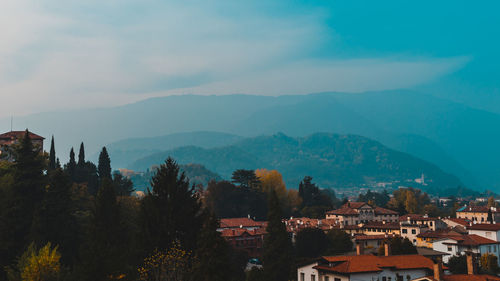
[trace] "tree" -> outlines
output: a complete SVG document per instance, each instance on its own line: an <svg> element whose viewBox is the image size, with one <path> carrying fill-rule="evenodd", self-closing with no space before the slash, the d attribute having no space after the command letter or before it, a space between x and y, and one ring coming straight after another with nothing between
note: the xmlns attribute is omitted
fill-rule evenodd
<svg viewBox="0 0 500 281"><path fill-rule="evenodd" d="M382 207L386 207L386 206L390 199L388 192L385 190L382 192L373 192L369 189L366 194L360 194L358 197L358 201L361 202L367 202L372 201L371 205L376 206Z"/></svg>
<svg viewBox="0 0 500 281"><path fill-rule="evenodd" d="M82 142L80 146L78 158L78 163L76 164L80 165L83 165L85 162L85 154L84 143Z"/></svg>
<svg viewBox="0 0 500 281"><path fill-rule="evenodd" d="M261 190L266 193L268 193L274 190L282 203L284 198L286 198L286 192L287 194L286 186L284 182L281 174L276 170L259 169L254 172L260 182L261 186Z"/></svg>
<svg viewBox="0 0 500 281"><path fill-rule="evenodd" d="M481 271L490 274L496 275L499 271L500 269L498 265L498 259L495 255L488 253L481 255L480 261L480 265Z"/></svg>
<svg viewBox="0 0 500 281"><path fill-rule="evenodd" d="M312 177L306 175L299 185L299 195L302 199L302 215L313 218L318 218L323 217L325 212L333 207L333 202L329 195L318 188L312 181Z"/></svg>
<svg viewBox="0 0 500 281"><path fill-rule="evenodd" d="M265 280L272 281L284 281L289 280L289 276L291 272L292 255L291 252L291 242L282 219L282 212L279 200L275 191L271 191L270 194L268 212L268 224L266 229L267 233L264 242L263 263Z"/></svg>
<svg viewBox="0 0 500 281"><path fill-rule="evenodd" d="M99 178L101 181L105 178L111 179L111 167L110 160L106 147L103 147L100 153L98 163L98 172Z"/></svg>
<svg viewBox="0 0 500 281"><path fill-rule="evenodd" d="M49 169L52 170L56 169L57 164L56 161L56 155L54 141L54 136L52 136L51 143L49 158Z"/></svg>
<svg viewBox="0 0 500 281"><path fill-rule="evenodd" d="M448 267L450 271L454 274L466 274L467 272L467 263L466 256L464 255L461 255L457 256L451 256L448 262Z"/></svg>
<svg viewBox="0 0 500 281"><path fill-rule="evenodd" d="M493 196L490 196L488 199L487 207L490 209L493 207L497 207L498 205Z"/></svg>
<svg viewBox="0 0 500 281"><path fill-rule="evenodd" d="M325 254L330 255L334 255L348 252L352 250L353 246L353 244L350 235L345 232L345 231L338 229L332 229L327 232L328 242L329 247L327 249Z"/></svg>
<svg viewBox="0 0 500 281"><path fill-rule="evenodd" d="M71 196L71 183L67 175L59 168L50 173L48 184L40 209L34 215L31 238L38 245L44 245L48 242L59 246L63 254L63 259L68 263L72 263L76 258L78 232L74 217L72 213L74 208Z"/></svg>
<svg viewBox="0 0 500 281"><path fill-rule="evenodd" d="M217 230L219 223L214 215L207 215L198 241L199 245L196 251L195 260L192 272L192 280L201 281L214 281L237 280L241 280L243 275L243 267L241 264L240 266L233 264L232 253L232 249L231 248Z"/></svg>
<svg viewBox="0 0 500 281"><path fill-rule="evenodd" d="M240 187L245 188L256 188L260 185L260 181L259 180L255 173L255 171L251 170L238 169L233 172L232 177L232 182L239 185Z"/></svg>
<svg viewBox="0 0 500 281"><path fill-rule="evenodd" d="M411 190L407 190L407 193L405 203L405 207L406 211L410 214L412 214L416 213L417 209L418 203L415 197L415 195Z"/></svg>
<svg viewBox="0 0 500 281"><path fill-rule="evenodd" d="M143 240L145 243L145 250L150 253L155 249L168 249L174 241L179 241L182 248L191 251L196 247L198 234L202 226L201 205L194 191L184 173L180 173L179 167L175 161L170 157L159 168L151 181L152 190L148 190L146 195L141 202L141 217Z"/></svg>
<svg viewBox="0 0 500 281"><path fill-rule="evenodd" d="M69 175L72 182L75 182L76 180L76 174L75 176L76 169L76 165L74 149L72 148L71 147L70 153L70 157L69 161L65 166L65 170L68 174Z"/></svg>
<svg viewBox="0 0 500 281"><path fill-rule="evenodd" d="M417 254L417 250L410 240L407 238L402 239L404 238L397 236L392 237L394 238L389 239L391 254L394 255L402 255ZM384 251L383 249L384 245L383 244L379 250L379 255L383 255Z"/></svg>
<svg viewBox="0 0 500 281"><path fill-rule="evenodd" d="M134 187L132 181L126 177L124 177L120 172L116 172L114 173L113 174L113 183L116 189L117 193L117 195L122 196L130 196L133 191L134 193Z"/></svg>
<svg viewBox="0 0 500 281"><path fill-rule="evenodd" d="M123 246L128 244L127 233L122 220L120 208L118 204L115 189L110 179L105 178L101 183L95 202L95 206L93 211L85 248L83 250L83 260L80 271L85 280L104 280L111 276L118 276L122 274L127 270L126 265L126 254L129 250Z"/></svg>
<svg viewBox="0 0 500 281"><path fill-rule="evenodd" d="M295 245L296 251L298 257L302 257L315 258L320 256L328 249L329 245L329 241L323 230L318 228L304 228L297 233Z"/></svg>
<svg viewBox="0 0 500 281"><path fill-rule="evenodd" d="M175 243L167 250L161 251L155 250L152 255L144 259L144 263L138 270L139 276L139 280L144 281L186 281L190 272L190 267L189 267L191 256L191 252L185 250L180 247L179 243Z"/></svg>
<svg viewBox="0 0 500 281"><path fill-rule="evenodd" d="M39 281L58 280L61 275L61 265L60 260L61 256L56 247L52 247L50 242L38 250L33 243L32 243L19 259L15 267L11 267L7 268L8 278L11 281Z"/></svg>
<svg viewBox="0 0 500 281"><path fill-rule="evenodd" d="M4 200L2 206L0 217L0 258L0 265L12 264L13 258L21 254L28 243L31 228L35 212L39 207L44 195L45 179L45 165L46 161L42 155L33 146L27 130L24 136L14 151L15 161L11 167L12 184L4 192Z"/></svg>

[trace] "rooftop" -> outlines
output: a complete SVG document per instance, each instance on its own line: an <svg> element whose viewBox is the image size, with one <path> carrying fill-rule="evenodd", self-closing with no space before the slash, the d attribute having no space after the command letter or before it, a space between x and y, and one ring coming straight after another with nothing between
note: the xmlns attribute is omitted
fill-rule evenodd
<svg viewBox="0 0 500 281"><path fill-rule="evenodd" d="M261 227L263 226L263 222L254 221L253 219L244 217L242 218L231 218L221 219L220 222L220 228L237 228L244 227L242 228L249 227Z"/></svg>
<svg viewBox="0 0 500 281"><path fill-rule="evenodd" d="M414 269L426 269L433 270L433 261L430 259L420 255L410 255L388 256L359 255L357 256L342 256L322 257L322 260L330 265L320 265L313 267L318 270L334 272L344 274L348 274L370 272L378 272L383 271L384 268L393 268L397 270Z"/></svg>
<svg viewBox="0 0 500 281"><path fill-rule="evenodd" d="M497 223L493 224L473 224L469 226L467 226L467 229L474 230L481 230L496 231L500 231L500 223Z"/></svg>
<svg viewBox="0 0 500 281"><path fill-rule="evenodd" d="M4 140L21 139L23 138L26 132L27 131L11 131L6 133L0 134L0 140ZM36 134L33 133L28 131L30 139L35 140L44 140L45 138Z"/></svg>

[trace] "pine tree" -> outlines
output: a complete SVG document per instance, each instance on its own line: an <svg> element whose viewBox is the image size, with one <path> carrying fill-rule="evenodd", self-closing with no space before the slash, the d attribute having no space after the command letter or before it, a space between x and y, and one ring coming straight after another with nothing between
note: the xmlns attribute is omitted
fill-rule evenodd
<svg viewBox="0 0 500 281"><path fill-rule="evenodd" d="M34 214L42 201L44 192L45 182L45 177L44 173L46 161L36 148L34 148L27 129L25 135L14 151L15 161L12 167L13 184L10 189L5 192L4 204L0 220L0 265L6 265L12 263L13 258L21 254L28 243L29 236Z"/></svg>
<svg viewBox="0 0 500 281"><path fill-rule="evenodd" d="M111 169L110 160L106 147L103 147L101 152L100 153L98 163L98 172L99 178L101 181L105 178L112 179L111 174Z"/></svg>
<svg viewBox="0 0 500 281"><path fill-rule="evenodd" d="M192 280L201 281L215 281L238 280L243 274L243 270L238 268L233 262L232 257L232 250L231 248L217 230L219 223L215 216L213 215L207 215L200 233L199 244L196 253L194 266L193 267Z"/></svg>
<svg viewBox="0 0 500 281"><path fill-rule="evenodd" d="M114 187L112 183L109 179L105 178L101 183L96 199L91 221L89 228L88 239L83 249L82 258L83 259L80 270L85 280L108 280L110 276L118 276L126 270L126 253L130 250L125 246L128 244L126 236L127 231L124 226Z"/></svg>
<svg viewBox="0 0 500 281"><path fill-rule="evenodd" d="M51 145L49 157L49 169L52 170L56 169L56 156L54 140L54 136L52 136L51 143Z"/></svg>
<svg viewBox="0 0 500 281"><path fill-rule="evenodd" d="M152 190L148 192L141 202L141 217L143 240L146 244L145 249L149 255L155 249L162 250L169 249L173 241L179 241L182 247L187 250L193 250L196 246L197 240L197 236L201 228L202 221L200 211L201 205L194 191L194 187L190 186L189 182L184 173L180 173L179 167L175 161L169 157L164 164L159 167L156 174L151 180Z"/></svg>
<svg viewBox="0 0 500 281"><path fill-rule="evenodd" d="M77 247L76 237L78 236L77 226L74 218L72 214L73 208L71 194L71 183L68 176L59 168L50 174L49 182L41 206L34 216L32 228L31 238L39 247L49 242L54 245L58 245L62 253L63 259L67 264L73 262L76 257Z"/></svg>
<svg viewBox="0 0 500 281"><path fill-rule="evenodd" d="M285 226L282 220L282 212L278 198L275 192L273 190L270 194L268 212L268 224L266 230L268 234L265 238L264 243L263 263L265 280L270 281L284 281L289 280L289 276L291 272L292 260L292 246Z"/></svg>
<svg viewBox="0 0 500 281"><path fill-rule="evenodd" d="M82 142L80 146L80 148L78 158L78 165L83 166L81 165L85 164L85 154L84 143Z"/></svg>

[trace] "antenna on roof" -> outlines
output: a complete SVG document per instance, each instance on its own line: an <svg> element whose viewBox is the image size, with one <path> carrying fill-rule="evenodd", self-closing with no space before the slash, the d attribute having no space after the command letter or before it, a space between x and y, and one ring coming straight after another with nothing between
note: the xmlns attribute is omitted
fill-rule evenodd
<svg viewBox="0 0 500 281"><path fill-rule="evenodd" d="M13 116L11 116L11 133L13 130Z"/></svg>

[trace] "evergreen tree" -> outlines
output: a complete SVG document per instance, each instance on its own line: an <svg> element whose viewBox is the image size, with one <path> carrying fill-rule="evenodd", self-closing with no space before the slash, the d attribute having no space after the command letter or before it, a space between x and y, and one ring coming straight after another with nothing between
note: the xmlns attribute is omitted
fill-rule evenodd
<svg viewBox="0 0 500 281"><path fill-rule="evenodd" d="M121 215L120 208L118 204L113 184L109 179L104 179L102 182L95 200L95 204L85 246L82 250L82 262L80 270L84 280L106 280L111 279L110 276L118 276L122 274L127 270L126 266L127 240L126 232Z"/></svg>
<svg viewBox="0 0 500 281"><path fill-rule="evenodd" d="M111 174L111 167L110 160L106 147L103 147L101 152L100 153L98 163L98 172L99 178L101 181L105 178L112 179Z"/></svg>
<svg viewBox="0 0 500 281"><path fill-rule="evenodd" d="M114 174L113 172L113 183L116 189L117 193L117 195L122 196L130 196L133 191L134 193L134 189L133 182L129 179L125 177L119 172L115 172Z"/></svg>
<svg viewBox="0 0 500 281"><path fill-rule="evenodd" d="M76 174L75 176L76 170L76 165L74 149L72 148L71 147L70 154L70 159L68 163L66 164L65 169L68 174L69 175L72 182L75 182L76 180Z"/></svg>
<svg viewBox="0 0 500 281"><path fill-rule="evenodd" d="M56 154L55 149L54 138L52 135L51 144L51 145L49 157L49 169L52 170L56 169L56 164L57 166L56 159Z"/></svg>
<svg viewBox="0 0 500 281"><path fill-rule="evenodd" d="M239 184L240 187L245 188L256 188L260 185L260 181L258 177L256 176L255 171L251 170L238 169L233 172L232 177L232 182L236 184Z"/></svg>
<svg viewBox="0 0 500 281"><path fill-rule="evenodd" d="M278 198L275 192L273 190L270 194L268 212L268 224L266 229L267 235L264 242L263 263L265 280L270 281L284 281L288 280L291 272L292 259L291 244L286 228L282 220L282 212Z"/></svg>
<svg viewBox="0 0 500 281"><path fill-rule="evenodd" d="M77 242L76 238L78 235L77 226L74 218L72 214L73 208L71 194L71 183L67 175L59 168L50 174L49 182L41 206L34 216L32 228L31 240L40 246L50 243L54 245L58 245L61 250L63 259L67 265L71 263L76 259L75 253L77 252Z"/></svg>
<svg viewBox="0 0 500 281"><path fill-rule="evenodd" d="M143 240L146 244L145 249L149 254L155 249L162 250L169 249L173 241L178 241L185 250L193 250L196 246L197 236L201 228L202 222L200 211L201 205L194 191L194 187L190 187L189 181L186 177L184 173L180 173L178 164L170 157L159 168L156 174L151 181L152 190L148 190L146 195L141 202L141 217Z"/></svg>
<svg viewBox="0 0 500 281"><path fill-rule="evenodd" d="M232 250L231 248L217 230L219 222L214 215L207 215L198 240L199 244L196 252L192 275L192 280L201 281L212 281L241 280L243 275L243 267L239 268L232 263Z"/></svg>
<svg viewBox="0 0 500 281"><path fill-rule="evenodd" d="M321 255L328 249L329 245L328 237L327 237L322 229L318 228L312 228L308 227L301 230L297 233L295 246L296 252L298 257L304 257L315 258Z"/></svg>
<svg viewBox="0 0 500 281"><path fill-rule="evenodd" d="M78 165L83 165L85 162L85 154L84 143L82 142L80 146L80 148L78 158Z"/></svg>
<svg viewBox="0 0 500 281"><path fill-rule="evenodd" d="M13 183L10 187L3 195L5 196L0 217L0 265L4 266L13 263L13 258L21 254L28 243L29 236L34 214L42 201L44 192L45 180L44 171L46 162L39 150L34 148L29 136L28 129L24 136L14 151L15 161L12 167L12 171Z"/></svg>

